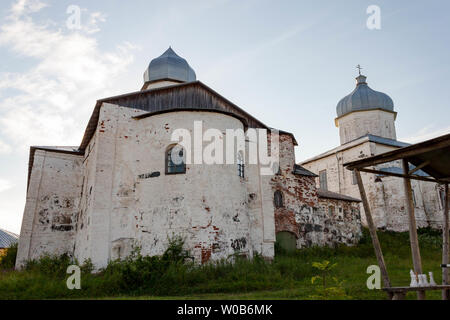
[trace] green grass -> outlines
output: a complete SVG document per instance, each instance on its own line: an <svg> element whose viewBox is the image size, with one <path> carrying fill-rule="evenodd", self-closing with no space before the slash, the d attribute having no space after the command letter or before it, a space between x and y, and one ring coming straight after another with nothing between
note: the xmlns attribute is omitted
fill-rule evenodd
<svg viewBox="0 0 450 320"><path fill-rule="evenodd" d="M49 257L29 263L25 271L0 271L0 299L239 299L310 299L317 294L318 286L311 284L311 277L319 274L318 270L312 267L313 262L327 260L337 264L330 274L344 282L342 286L346 295L330 298L359 299L386 299L386 294L379 290L367 290L366 283L368 276L366 270L369 265L377 264L368 232L364 230L364 235L360 243L353 247L321 248L317 247L300 250L290 255L278 254L271 264L258 257L252 260L238 259L234 264L223 261L214 265L210 264L199 266L184 262L189 253L182 250L182 243L174 243L162 257L141 257L138 253L133 260L114 262L99 274L91 274L89 263L84 264L81 283L81 290L68 290L66 286L66 266L71 263L69 257ZM397 286L409 285L409 271L412 265L408 233L379 232L379 236L392 285ZM439 232L428 230L419 230L419 237L424 271L434 271L436 283L441 281L441 236ZM427 291L427 299L440 299L441 291ZM414 299L415 293L408 293L407 298Z"/></svg>

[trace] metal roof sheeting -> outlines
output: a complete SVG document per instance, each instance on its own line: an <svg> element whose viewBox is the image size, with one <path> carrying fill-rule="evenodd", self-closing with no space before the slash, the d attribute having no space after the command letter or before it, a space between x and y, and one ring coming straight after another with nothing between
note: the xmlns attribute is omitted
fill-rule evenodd
<svg viewBox="0 0 450 320"><path fill-rule="evenodd" d="M354 202L361 202L361 200L348 196L337 193L322 189L318 189L317 192L319 198L325 198L338 200Z"/></svg>
<svg viewBox="0 0 450 320"><path fill-rule="evenodd" d="M130 108L153 112L166 110L191 108L202 109L219 110L231 112L246 119L250 128L269 128L245 111L216 92L215 91L199 81L195 81L164 87L154 88L102 99L98 100L89 121L82 141L79 150L83 153L97 128L100 108L103 103L108 103Z"/></svg>
<svg viewBox="0 0 450 320"><path fill-rule="evenodd" d="M379 136L368 134L369 141L374 142L381 144L398 147L402 148L410 145L409 143L403 142L396 140Z"/></svg>
<svg viewBox="0 0 450 320"><path fill-rule="evenodd" d="M0 248L8 248L13 244L18 242L18 240L19 236L17 234L1 229L0 230Z"/></svg>
<svg viewBox="0 0 450 320"><path fill-rule="evenodd" d="M308 170L297 164L294 164L294 168L293 173L296 174L306 176L317 177L317 175Z"/></svg>
<svg viewBox="0 0 450 320"><path fill-rule="evenodd" d="M162 55L152 60L144 74L144 82L153 81L167 79L171 79L186 82L196 81L196 75L193 69L191 68L186 60L176 54L170 46Z"/></svg>
<svg viewBox="0 0 450 320"><path fill-rule="evenodd" d="M394 111L394 105L393 101L387 94L373 90L367 85L365 76L361 75L356 78L357 79L357 83L356 87L351 93L340 100L336 108L337 116L340 117L351 112L364 110L381 109L392 112Z"/></svg>
<svg viewBox="0 0 450 320"><path fill-rule="evenodd" d="M402 174L403 174L403 169L400 167L387 167L383 168L379 168L380 171L393 173ZM413 174L415 175L425 177L429 177L429 175L423 171L419 169ZM414 165L409 164L409 170L412 170L416 168ZM383 174L378 174L378 176L381 176Z"/></svg>
<svg viewBox="0 0 450 320"><path fill-rule="evenodd" d="M312 158L302 161L301 164L305 164L315 160L317 160L342 151L356 146L363 143L367 142L367 141L385 145L402 148L411 145L408 143L402 142L397 140L386 138L370 134L366 135L358 138L341 145L330 150L320 154Z"/></svg>

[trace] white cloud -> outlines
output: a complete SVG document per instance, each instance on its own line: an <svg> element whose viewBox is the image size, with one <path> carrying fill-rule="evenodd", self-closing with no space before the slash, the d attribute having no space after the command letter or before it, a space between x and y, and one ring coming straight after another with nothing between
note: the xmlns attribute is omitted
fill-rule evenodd
<svg viewBox="0 0 450 320"><path fill-rule="evenodd" d="M0 46L6 47L18 55L33 58L37 61L33 67L23 73L0 73L0 92L4 89L15 89L16 94L8 96L0 101L0 133L4 140L25 149L30 145L57 145L78 144L81 140L84 127L97 99L109 95L113 87L119 87L121 76L133 59L133 46L127 43L118 46L112 51L102 51L92 34L99 31L98 22L106 21L106 15L99 12L90 13L85 27L80 30L68 30L65 25L57 26L51 22L42 23L33 20L33 14L45 8L46 4L37 0L18 0L11 7L10 14L0 27ZM0 143L0 150L7 148Z"/></svg>
<svg viewBox="0 0 450 320"><path fill-rule="evenodd" d="M31 13L36 12L47 6L48 5L38 0L18 0L12 5L11 10L12 15L16 17L21 15L25 13Z"/></svg>
<svg viewBox="0 0 450 320"><path fill-rule="evenodd" d="M7 144L1 140L0 141L0 154L7 154L11 152L11 147Z"/></svg>
<svg viewBox="0 0 450 320"><path fill-rule="evenodd" d="M103 13L99 12L94 12L89 14L89 18L87 23L83 24L83 27L86 32L90 34L100 31L100 27L99 29L98 24L100 22L105 22L106 20L107 15Z"/></svg>
<svg viewBox="0 0 450 320"><path fill-rule="evenodd" d="M403 138L398 140L403 141L410 143L416 143L427 140L435 138L442 135L449 134L450 134L450 127L438 128L437 129L434 125L430 125L421 129L416 133L408 137Z"/></svg>
<svg viewBox="0 0 450 320"><path fill-rule="evenodd" d="M82 16L82 30L69 30L65 22L59 23L47 19L41 23L47 4L38 0L15 0L8 11L8 17L0 21L0 45L7 53L33 64L27 70L18 72L0 72L0 152L2 159L7 158L2 154L8 154L9 159L14 159L7 162L0 184L0 224L13 230L19 231L21 213L25 201L26 179L18 181L18 177L25 177L28 160L29 145L79 145L88 120L97 99L122 92L127 68L133 62L133 51L137 48L128 43L123 43L110 50L102 50L94 36L99 34L99 23L106 21L106 15L99 12L90 13L84 9ZM18 183L23 193L10 189ZM38 12L40 19L33 15Z"/></svg>
<svg viewBox="0 0 450 320"><path fill-rule="evenodd" d="M3 179L0 178L0 193L9 189L12 188L12 184L7 180Z"/></svg>

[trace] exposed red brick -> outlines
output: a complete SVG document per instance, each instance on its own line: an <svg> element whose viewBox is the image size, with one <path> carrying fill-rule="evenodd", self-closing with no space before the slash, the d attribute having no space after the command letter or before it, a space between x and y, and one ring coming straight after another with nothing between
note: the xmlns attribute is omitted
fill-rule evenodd
<svg viewBox="0 0 450 320"><path fill-rule="evenodd" d="M210 248L212 247L207 247L209 248L202 248L201 253L201 262L202 264L208 262L211 256L212 249Z"/></svg>

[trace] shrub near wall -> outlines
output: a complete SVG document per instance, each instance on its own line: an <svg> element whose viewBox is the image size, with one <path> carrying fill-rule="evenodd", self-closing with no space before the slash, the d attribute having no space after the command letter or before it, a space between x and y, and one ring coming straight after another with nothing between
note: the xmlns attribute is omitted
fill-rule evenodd
<svg viewBox="0 0 450 320"><path fill-rule="evenodd" d="M118 297L132 298L138 296L150 298L157 296L187 297L204 293L209 298L221 299L228 294L230 299L242 294L246 298L259 299L263 298L326 299L386 299L386 294L380 290L368 290L366 284L368 275L365 271L369 265L376 264L376 260L368 231L364 230L362 238L358 245L350 247L343 245L332 247L315 247L298 250L292 253L278 252L271 264L258 256L251 260L237 257L203 265L193 264L189 253L183 249L182 241L172 243L162 256L151 257L143 256L137 251L130 257L125 260L111 262L105 269L92 275L92 264L88 261L81 265L81 290L69 290L66 285L67 278L66 267L74 262L68 255L56 256L47 256L35 261L30 261L22 271L14 271L0 272L0 299L38 299ZM410 280L411 256L408 233L378 232L379 238L394 286L408 285ZM426 230L418 230L424 270L434 272L436 282L440 282L441 244L442 236L437 232ZM339 286L343 291L336 296L318 294L317 285L310 280L319 274L312 262L327 260L332 264L337 264L330 276L335 277L344 282ZM440 292L432 292L426 295L428 299L440 299ZM412 293L407 298L416 298Z"/></svg>
<svg viewBox="0 0 450 320"><path fill-rule="evenodd" d="M10 270L14 269L17 254L17 250L18 244L16 243L7 248L8 249L0 249L0 270Z"/></svg>

